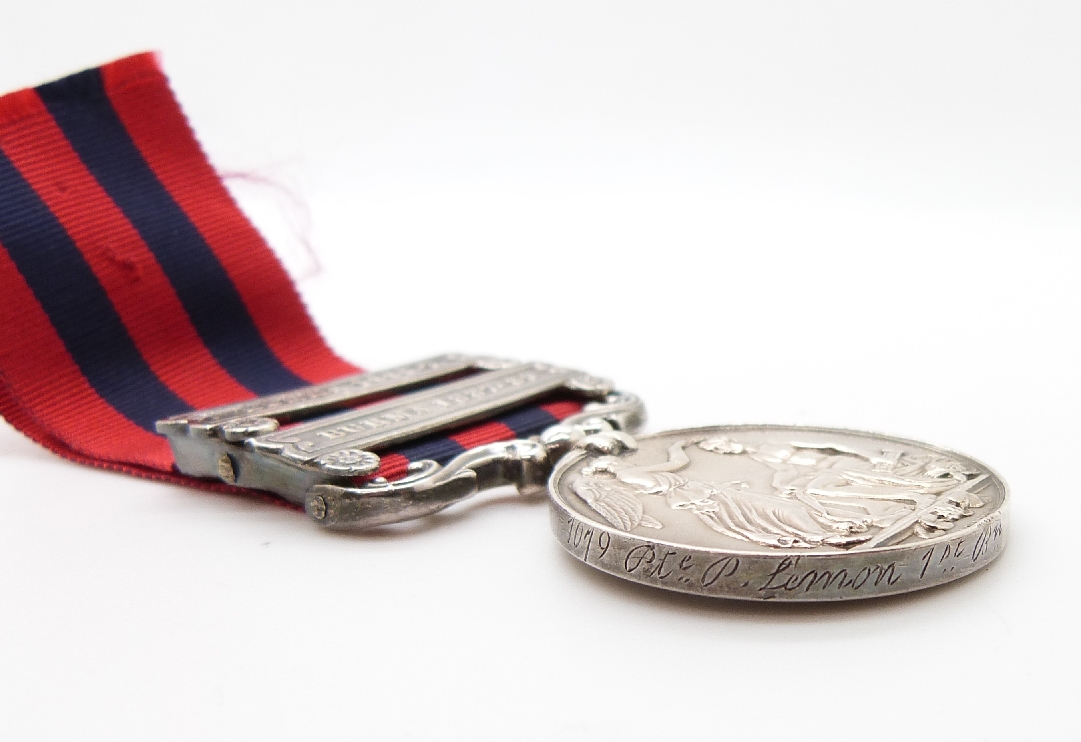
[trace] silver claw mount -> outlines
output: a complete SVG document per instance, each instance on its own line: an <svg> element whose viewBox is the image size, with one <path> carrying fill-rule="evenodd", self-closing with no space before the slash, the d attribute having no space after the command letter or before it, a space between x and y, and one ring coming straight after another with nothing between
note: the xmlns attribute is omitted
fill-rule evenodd
<svg viewBox="0 0 1081 742"><path fill-rule="evenodd" d="M554 464L573 449L616 455L635 450L638 443L621 428L626 424L633 431L644 417L641 403L635 396L613 393L609 399L548 429L536 440L517 440L487 445L463 453L442 467L433 461L419 461L410 465L407 476L395 482L376 480L357 487L320 484L309 489L305 502L305 510L315 521L329 528L365 529L411 520L438 512L483 490L513 484L524 495L544 490Z"/></svg>
<svg viewBox="0 0 1081 742"><path fill-rule="evenodd" d="M639 398L633 395L619 392L611 392L603 402L586 403L581 412L567 418L560 423L545 430L540 437L541 442L545 444L553 461L557 461L591 436L612 431L636 431L645 423L645 408Z"/></svg>

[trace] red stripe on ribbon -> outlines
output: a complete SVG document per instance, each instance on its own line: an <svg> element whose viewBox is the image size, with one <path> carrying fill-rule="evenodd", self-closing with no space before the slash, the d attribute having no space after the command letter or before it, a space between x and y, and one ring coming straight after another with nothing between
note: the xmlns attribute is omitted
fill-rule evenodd
<svg viewBox="0 0 1081 742"><path fill-rule="evenodd" d="M395 453L385 455L381 456L379 469L374 476L384 478L392 481L400 478L407 473L407 468L410 462L405 456Z"/></svg>
<svg viewBox="0 0 1081 742"><path fill-rule="evenodd" d="M560 421L581 411L583 407L582 403L577 401L557 401L548 404L540 405L540 409L544 410Z"/></svg>
<svg viewBox="0 0 1081 742"><path fill-rule="evenodd" d="M518 437L516 433L503 423L493 421L479 425L454 435L447 436L467 450L482 445L507 440L512 440Z"/></svg>

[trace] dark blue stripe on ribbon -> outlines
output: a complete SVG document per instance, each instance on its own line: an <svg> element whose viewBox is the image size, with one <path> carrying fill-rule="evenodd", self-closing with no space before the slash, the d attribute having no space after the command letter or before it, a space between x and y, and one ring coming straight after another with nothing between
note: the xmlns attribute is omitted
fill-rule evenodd
<svg viewBox="0 0 1081 742"><path fill-rule="evenodd" d="M448 438L428 439L409 447L399 449L395 451L411 462L422 460L433 460L443 464L466 450L463 446Z"/></svg>
<svg viewBox="0 0 1081 742"><path fill-rule="evenodd" d="M256 394L264 395L304 386L306 382L287 370L265 343L224 268L190 220L145 162L107 97L100 71L94 68L36 88L38 93L84 164L141 235L175 289L194 326L210 353L238 382Z"/></svg>
<svg viewBox="0 0 1081 742"><path fill-rule="evenodd" d="M92 388L122 415L143 428L152 431L156 420L185 411L190 408L158 379L139 352L104 290L77 247L57 220L6 156L0 153L0 241L37 298L73 359Z"/></svg>
<svg viewBox="0 0 1081 742"><path fill-rule="evenodd" d="M518 436L523 437L538 434L548 427L554 425L558 422L554 415L539 407L530 407L513 412L496 420L505 425L515 432Z"/></svg>

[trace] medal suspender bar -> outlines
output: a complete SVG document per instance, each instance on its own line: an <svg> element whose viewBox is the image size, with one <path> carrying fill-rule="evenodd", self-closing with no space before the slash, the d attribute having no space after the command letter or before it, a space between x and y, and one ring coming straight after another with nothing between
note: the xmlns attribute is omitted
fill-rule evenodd
<svg viewBox="0 0 1081 742"><path fill-rule="evenodd" d="M588 433L615 436L609 446L634 445L616 431L637 429L644 411L635 396L614 392L606 380L544 364L530 364L448 355L380 372L367 373L256 400L172 417L157 424L158 431L169 437L180 471L193 476L216 477L228 483L276 493L290 502L301 503L315 520L327 526L369 527L407 520L434 513L480 490L503 485L515 485L525 493L544 488L555 461ZM513 412L454 437L459 446L475 445L440 467L440 452L422 447L391 454L391 468L376 452L446 429L481 420L555 394L561 397L576 394L587 401L583 410L552 426L556 416L538 421L535 411ZM550 424L538 439L474 445L490 438L535 429L537 421ZM379 472L386 467L399 471L407 460L405 476L393 482ZM462 374L468 375L398 396L402 390ZM380 402L364 403L389 394L395 396ZM563 401L561 411L580 406Z"/></svg>

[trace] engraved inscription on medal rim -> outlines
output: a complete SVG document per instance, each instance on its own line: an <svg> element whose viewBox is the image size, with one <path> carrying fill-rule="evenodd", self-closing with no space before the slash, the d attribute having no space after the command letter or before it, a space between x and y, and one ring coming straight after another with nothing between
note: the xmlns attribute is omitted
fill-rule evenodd
<svg viewBox="0 0 1081 742"><path fill-rule="evenodd" d="M700 595L764 601L838 601L895 594L935 586L969 574L985 566L1001 553L1005 540L1005 522L999 511L982 521L974 535L953 538L920 547L893 547L887 551L838 555L813 554L772 556L766 554L732 553L634 539L606 527L580 520L553 503L553 529L564 548L582 562L618 577L666 589Z"/></svg>
<svg viewBox="0 0 1081 742"><path fill-rule="evenodd" d="M553 526L565 548L581 560L623 578L686 592L762 600L835 600L903 592L949 581L978 569L1000 553L1005 541L1006 486L991 470L965 456L917 442L851 431L773 426L726 426L717 428L670 432L640 439L640 452L622 457L573 454L561 463L551 481Z"/></svg>

